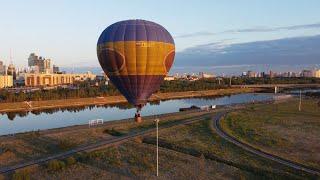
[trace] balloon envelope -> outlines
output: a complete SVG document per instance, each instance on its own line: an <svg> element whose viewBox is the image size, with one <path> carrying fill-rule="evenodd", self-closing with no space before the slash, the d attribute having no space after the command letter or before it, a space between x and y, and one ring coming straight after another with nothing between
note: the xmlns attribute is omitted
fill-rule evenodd
<svg viewBox="0 0 320 180"><path fill-rule="evenodd" d="M136 106L144 105L152 94L159 89L160 85L164 79L173 64L175 53L175 47L173 38L167 30L160 25L153 22L142 20L127 20L125 21L121 21L111 25L104 30L100 36L97 45L97 53L100 65L111 81L126 98L128 102Z"/></svg>

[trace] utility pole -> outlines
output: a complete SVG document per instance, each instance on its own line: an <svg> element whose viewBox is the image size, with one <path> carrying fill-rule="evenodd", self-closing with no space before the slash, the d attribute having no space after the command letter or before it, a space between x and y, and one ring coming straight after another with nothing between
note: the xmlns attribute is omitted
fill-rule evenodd
<svg viewBox="0 0 320 180"><path fill-rule="evenodd" d="M229 82L230 88L232 84L232 76L230 76Z"/></svg>
<svg viewBox="0 0 320 180"><path fill-rule="evenodd" d="M302 93L300 89L300 94L299 107L299 111L301 111L302 99Z"/></svg>
<svg viewBox="0 0 320 180"><path fill-rule="evenodd" d="M159 151L158 144L159 140L158 142L159 137L158 130L159 119L158 118L154 120L156 124L156 164L157 162L156 169L157 172L156 173L157 178L159 175Z"/></svg>

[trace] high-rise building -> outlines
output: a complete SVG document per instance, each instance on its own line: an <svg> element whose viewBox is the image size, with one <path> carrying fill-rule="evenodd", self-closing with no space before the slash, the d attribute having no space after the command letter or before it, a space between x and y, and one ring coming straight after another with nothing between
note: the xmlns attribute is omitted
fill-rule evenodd
<svg viewBox="0 0 320 180"><path fill-rule="evenodd" d="M43 66L44 72L51 72L51 60L49 59L44 59L43 62Z"/></svg>
<svg viewBox="0 0 320 180"><path fill-rule="evenodd" d="M249 78L253 78L256 77L256 73L252 71L247 71L247 75Z"/></svg>
<svg viewBox="0 0 320 180"><path fill-rule="evenodd" d="M53 66L53 73L59 73L60 71L58 66L54 65Z"/></svg>
<svg viewBox="0 0 320 180"><path fill-rule="evenodd" d="M272 71L270 69L269 73L269 77L272 78L276 76L276 74Z"/></svg>
<svg viewBox="0 0 320 180"><path fill-rule="evenodd" d="M38 66L39 64L39 63L41 56L40 58L36 55L34 54L36 53L32 53L29 55L28 62L28 66L30 67L34 66Z"/></svg>
<svg viewBox="0 0 320 180"><path fill-rule="evenodd" d="M32 53L29 55L28 62L28 66L30 67L38 67L39 72L42 73L50 73L52 72L51 65L51 61L50 59L46 59L40 56L40 57L35 54L36 53ZM32 68L34 69L36 68Z"/></svg>
<svg viewBox="0 0 320 180"><path fill-rule="evenodd" d="M320 69L315 71L315 76L316 78L320 78Z"/></svg>
<svg viewBox="0 0 320 180"><path fill-rule="evenodd" d="M7 75L9 75L13 76L13 80L16 80L16 70L13 64L12 63L10 64L9 65L7 69Z"/></svg>
<svg viewBox="0 0 320 180"><path fill-rule="evenodd" d="M215 76L213 74L205 73L203 72L199 72L199 78L212 78Z"/></svg>
<svg viewBox="0 0 320 180"><path fill-rule="evenodd" d="M0 75L5 75L6 67L3 63L3 61L0 61Z"/></svg>
<svg viewBox="0 0 320 180"><path fill-rule="evenodd" d="M301 72L301 76L304 77L314 77L314 72L311 70L304 70Z"/></svg>

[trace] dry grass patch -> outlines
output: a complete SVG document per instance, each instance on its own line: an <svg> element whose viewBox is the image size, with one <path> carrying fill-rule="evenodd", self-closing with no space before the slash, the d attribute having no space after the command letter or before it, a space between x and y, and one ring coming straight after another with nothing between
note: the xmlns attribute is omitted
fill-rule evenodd
<svg viewBox="0 0 320 180"><path fill-rule="evenodd" d="M222 122L222 126L228 133L241 140L263 150L287 159L320 169L320 157L319 153L320 145L320 109L317 105L317 101L312 99L307 99L303 101L302 110L300 113L297 109L298 105L298 100L293 99L288 102L283 102L278 104L264 105L256 105L241 111L230 113Z"/></svg>

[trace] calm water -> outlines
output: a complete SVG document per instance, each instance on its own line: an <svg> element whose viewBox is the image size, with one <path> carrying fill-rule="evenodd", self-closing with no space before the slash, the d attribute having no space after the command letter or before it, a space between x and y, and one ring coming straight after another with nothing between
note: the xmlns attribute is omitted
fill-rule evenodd
<svg viewBox="0 0 320 180"><path fill-rule="evenodd" d="M21 132L54 128L63 127L74 125L87 124L89 120L96 119L104 119L104 121L116 120L133 117L135 112L135 108L125 105L117 105L113 106L92 106L68 108L32 112L10 113L0 115L0 135L3 135ZM200 106L209 105L228 105L238 103L242 103L254 101L261 101L270 99L274 96L271 94L263 94L250 93L246 94L241 94L215 98L211 97L201 98L177 99L150 103L145 106L142 111L142 115L145 116L155 114L159 114L170 113L179 111L179 108L185 107L189 107L192 105Z"/></svg>
<svg viewBox="0 0 320 180"><path fill-rule="evenodd" d="M319 88L316 88L312 89L301 89L301 93L304 94L308 92L320 92L320 89ZM300 94L300 89L296 89L292 90L289 90L288 93L295 94Z"/></svg>

